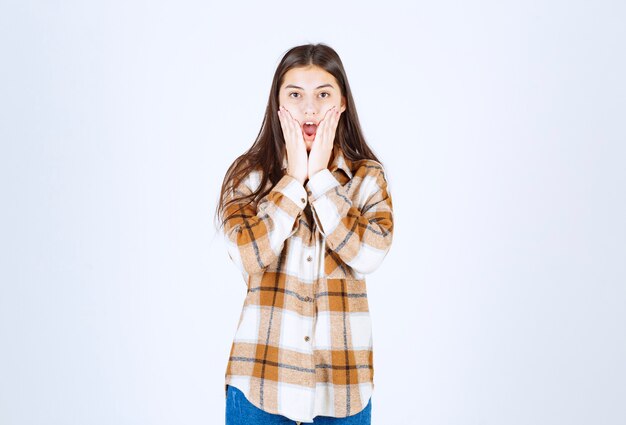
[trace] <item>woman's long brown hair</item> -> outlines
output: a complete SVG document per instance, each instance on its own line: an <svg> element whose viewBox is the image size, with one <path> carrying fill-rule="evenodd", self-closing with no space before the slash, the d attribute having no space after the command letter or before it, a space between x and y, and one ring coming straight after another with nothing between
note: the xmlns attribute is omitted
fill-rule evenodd
<svg viewBox="0 0 626 425"><path fill-rule="evenodd" d="M363 135L348 80L342 63L339 56L334 49L322 43L296 46L287 51L277 67L273 79L267 106L259 134L251 147L234 161L228 169L222 184L216 214L221 227L228 218L224 216L224 212L231 203L240 203L245 200L256 203L269 192L274 185L283 177L282 162L286 154L286 147L279 119L276 112L279 106L279 90L286 72L293 68L315 65L325 70L334 76L346 101L346 109L341 115L337 126L334 143L339 145L346 158L352 161L370 159L382 164L368 146ZM230 198L231 189L237 186L254 169L261 169L261 182L256 190L247 196ZM271 186L266 188L269 179Z"/></svg>

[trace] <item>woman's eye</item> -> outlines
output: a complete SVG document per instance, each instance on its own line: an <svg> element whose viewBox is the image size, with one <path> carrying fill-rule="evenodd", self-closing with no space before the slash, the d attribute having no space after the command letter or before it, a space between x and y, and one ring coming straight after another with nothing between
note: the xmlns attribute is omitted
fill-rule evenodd
<svg viewBox="0 0 626 425"><path fill-rule="evenodd" d="M299 93L295 92L292 92L287 96L292 97L297 97L299 96ZM330 95L331 94L327 92L323 92L319 94L322 95L327 95L322 97L324 98L328 98ZM298 96L291 96L293 95L298 95Z"/></svg>

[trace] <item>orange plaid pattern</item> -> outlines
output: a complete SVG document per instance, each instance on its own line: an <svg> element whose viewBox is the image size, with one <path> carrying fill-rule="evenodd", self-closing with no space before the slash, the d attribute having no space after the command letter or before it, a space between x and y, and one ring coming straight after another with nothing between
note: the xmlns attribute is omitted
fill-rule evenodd
<svg viewBox="0 0 626 425"><path fill-rule="evenodd" d="M304 186L286 173L257 204L230 204L225 212L224 238L229 256L241 273L247 286L247 293L231 348L225 375L225 384L239 388L254 405L270 413L283 415L295 421L312 422L315 416L345 417L356 414L366 407L374 389L373 342L365 279L365 275L374 271L386 256L392 243L393 227L392 203L383 167L373 160L349 161L336 144L331 165L313 175ZM251 194L260 184L259 170L246 177L233 192Z"/></svg>

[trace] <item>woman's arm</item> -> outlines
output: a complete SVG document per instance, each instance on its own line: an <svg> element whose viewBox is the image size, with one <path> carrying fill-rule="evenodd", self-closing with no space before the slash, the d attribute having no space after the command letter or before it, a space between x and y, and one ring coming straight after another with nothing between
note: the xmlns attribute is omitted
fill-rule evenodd
<svg viewBox="0 0 626 425"><path fill-rule="evenodd" d="M231 216L224 222L224 231L225 241L230 258L241 271L249 275L261 272L280 256L285 241L296 229L296 219L307 203L307 193L302 184L289 174L285 174L276 184L265 197L261 198L255 208L253 203L248 205L243 202L231 204L225 209L225 217ZM246 177L236 189L237 196L252 194L252 181L258 180L258 175L255 171L251 176Z"/></svg>
<svg viewBox="0 0 626 425"><path fill-rule="evenodd" d="M361 199L365 199L363 209L357 208L349 197L345 188L339 183L328 169L323 169L312 176L306 185L315 219L321 233L325 235L327 246L342 258L345 263L359 273L364 274L373 272L382 262L391 246L393 234L393 212L391 196L387 189L387 182L382 165L369 163L365 165L368 171L362 175L363 180L359 188Z"/></svg>

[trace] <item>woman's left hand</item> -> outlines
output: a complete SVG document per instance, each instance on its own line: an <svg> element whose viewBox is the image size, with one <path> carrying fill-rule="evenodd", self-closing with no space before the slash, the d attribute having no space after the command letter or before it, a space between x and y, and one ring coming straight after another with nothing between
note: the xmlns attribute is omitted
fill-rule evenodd
<svg viewBox="0 0 626 425"><path fill-rule="evenodd" d="M342 112L334 105L325 114L324 118L319 123L313 143L308 158L308 174L307 178L309 179L319 171L328 167L328 163L332 152L336 130L340 116Z"/></svg>

